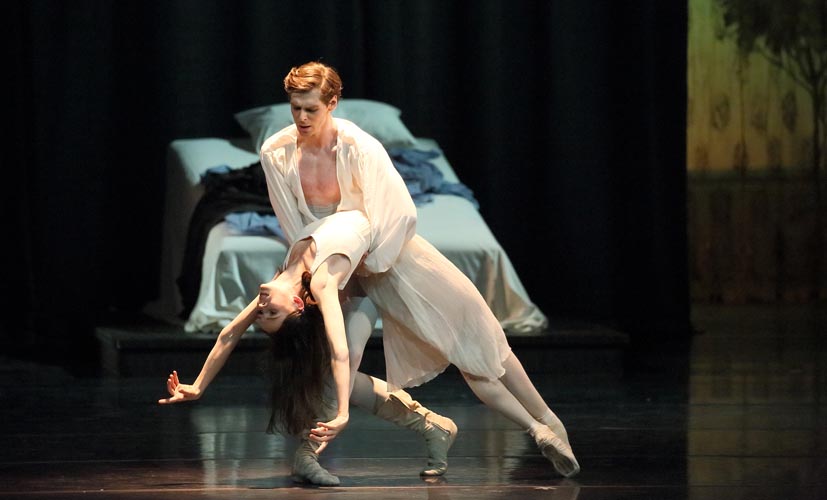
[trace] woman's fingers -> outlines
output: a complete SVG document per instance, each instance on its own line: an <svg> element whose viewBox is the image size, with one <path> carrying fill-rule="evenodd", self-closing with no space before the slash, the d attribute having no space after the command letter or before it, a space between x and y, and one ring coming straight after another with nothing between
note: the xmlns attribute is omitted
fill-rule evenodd
<svg viewBox="0 0 827 500"><path fill-rule="evenodd" d="M189 398L198 396L191 386L185 386L181 384L176 370L173 370L169 375L166 382L167 389L171 397L159 399L158 404L169 404L176 403L187 400Z"/></svg>
<svg viewBox="0 0 827 500"><path fill-rule="evenodd" d="M315 428L311 429L308 438L319 443L324 443L335 438L341 430L336 426L321 423Z"/></svg>
<svg viewBox="0 0 827 500"><path fill-rule="evenodd" d="M318 455L320 455L327 446L329 444L326 442L322 442L319 447L315 450L315 454Z"/></svg>
<svg viewBox="0 0 827 500"><path fill-rule="evenodd" d="M161 404L166 404L170 403L175 402L180 398L180 393L177 393L179 382L177 371L173 371L168 377L166 383L167 389L171 397L171 398L160 399L158 402Z"/></svg>
<svg viewBox="0 0 827 500"><path fill-rule="evenodd" d="M335 435L339 432L324 425L319 425L321 426L311 429L310 434L318 437Z"/></svg>
<svg viewBox="0 0 827 500"><path fill-rule="evenodd" d="M321 436L314 434L309 434L308 437L309 440L319 443L325 443L332 440L337 436L333 435L327 435Z"/></svg>
<svg viewBox="0 0 827 500"><path fill-rule="evenodd" d="M335 432L339 432L347 425L348 421L348 417L338 417L328 422L317 422L317 428L325 428Z"/></svg>

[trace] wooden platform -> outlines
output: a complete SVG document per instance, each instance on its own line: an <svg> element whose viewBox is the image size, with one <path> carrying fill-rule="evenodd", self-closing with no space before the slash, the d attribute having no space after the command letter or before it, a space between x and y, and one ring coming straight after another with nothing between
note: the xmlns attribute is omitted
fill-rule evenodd
<svg viewBox="0 0 827 500"><path fill-rule="evenodd" d="M153 376L175 369L183 373L198 372L215 341L215 334L185 332L182 327L144 319L140 321L115 323L97 328L96 335L100 349L103 375L124 377ZM618 374L622 373L623 353L630 340L626 334L596 324L570 320L555 320L548 331L526 334L508 334L509 343L528 371L540 373L567 373L573 371ZM237 375L251 375L260 373L262 357L268 346L268 339L263 333L248 332L243 337L222 372ZM381 332L377 331L369 341L360 370L371 375L384 373L384 363Z"/></svg>

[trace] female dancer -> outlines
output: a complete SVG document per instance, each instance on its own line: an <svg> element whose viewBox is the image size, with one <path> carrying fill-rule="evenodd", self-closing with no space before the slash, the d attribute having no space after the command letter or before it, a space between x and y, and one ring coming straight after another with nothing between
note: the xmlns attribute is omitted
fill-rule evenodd
<svg viewBox="0 0 827 500"><path fill-rule="evenodd" d="M569 444L565 429L540 396L508 344L502 328L470 280L444 256L419 236L415 236L406 246L396 263L385 273L359 277L360 284L382 314L385 344L386 366L389 383L409 387L426 382L440 373L450 364L456 365L475 394L488 406L499 411L531 434L542 452L562 476L571 477L580 469ZM292 280L276 280L261 286L259 326L276 338L297 334L295 324L288 324L284 318L300 315L306 323L322 329L329 319L338 324L339 316L310 315L305 312L307 301L300 298L320 287L311 281L303 285L294 275ZM336 212L309 227L314 229L317 257L333 252L349 256L352 267L368 247L370 224L360 211ZM325 443L334 438L347 422L338 417L311 430L311 440ZM295 363L310 365L314 360L305 357ZM306 240L299 239L295 246Z"/></svg>
<svg viewBox="0 0 827 500"><path fill-rule="evenodd" d="M351 397L357 405L383 419L418 432L425 438L429 454L428 466L419 474L426 476L443 475L447 469L447 454L456 437L457 429L453 421L428 410L402 390L389 394L384 381L359 373L349 378L349 338L346 338L340 296L352 273L367 249L370 229L366 219L357 212L337 214L305 227L298 241L289 249L286 261L273 280L261 287L260 294L221 332L196 381L191 385L181 383L175 371L168 377L167 388L171 397L159 400L162 405L198 399L224 364L243 333L254 323L272 335L272 412L267 431L304 436L296 453L293 466L293 480L320 485L338 485L340 480L319 465L318 457L329 439L308 435L308 429L315 426L318 432L338 432L347 424L349 416L348 395L351 384L354 388ZM348 249L338 244L338 240L350 242Z"/></svg>

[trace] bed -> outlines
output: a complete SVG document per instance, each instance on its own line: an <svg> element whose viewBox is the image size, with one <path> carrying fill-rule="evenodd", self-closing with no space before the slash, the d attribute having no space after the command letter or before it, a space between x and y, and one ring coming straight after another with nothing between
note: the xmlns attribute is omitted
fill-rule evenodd
<svg viewBox="0 0 827 500"><path fill-rule="evenodd" d="M271 278L286 256L286 242L276 235L242 230L226 220L218 220L194 235L192 224L205 196L204 175L220 167L226 172L256 171L259 158L256 152L265 138L290 123L291 118L286 103L243 111L235 117L250 136L234 138L209 137L173 140L168 148L159 299L146 306L146 312L164 321L181 324L187 332L217 332L238 314L255 294L260 283ZM418 213L417 232L433 244L475 284L507 332L530 332L546 329L547 318L530 299L511 262L483 219L473 199L448 190L416 195ZM379 139L389 151L403 152L407 150L432 153L429 161L441 175L445 185L463 186L447 159L434 139L413 137L401 121L399 110L384 103L364 100L343 100L334 115L351 120ZM195 268L197 286L191 284L189 291L183 289L181 279L186 269L185 261ZM191 252L194 246L201 250L196 253Z"/></svg>

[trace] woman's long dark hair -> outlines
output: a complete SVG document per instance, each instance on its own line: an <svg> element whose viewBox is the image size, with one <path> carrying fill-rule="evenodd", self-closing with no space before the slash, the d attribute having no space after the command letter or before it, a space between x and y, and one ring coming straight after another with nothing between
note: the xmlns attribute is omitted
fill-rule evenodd
<svg viewBox="0 0 827 500"><path fill-rule="evenodd" d="M292 314L286 318L278 331L269 335L271 339L270 364L271 386L271 414L267 429L268 433L285 433L293 435L299 435L313 427L322 414L324 390L326 385L331 378L331 351L325 331L323 317L317 305L308 303L307 298L313 299L309 289L310 273L305 273L302 278L306 304L303 310Z"/></svg>

